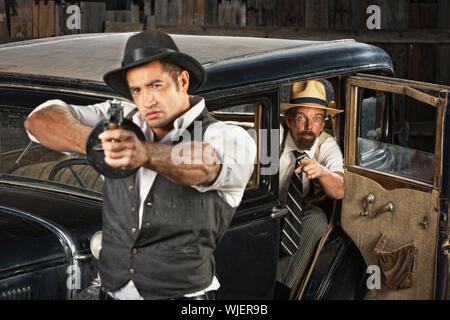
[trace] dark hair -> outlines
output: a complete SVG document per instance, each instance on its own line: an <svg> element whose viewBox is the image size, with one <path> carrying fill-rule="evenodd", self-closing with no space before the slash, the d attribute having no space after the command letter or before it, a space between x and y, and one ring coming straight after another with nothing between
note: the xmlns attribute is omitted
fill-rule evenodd
<svg viewBox="0 0 450 320"><path fill-rule="evenodd" d="M285 111L285 117L286 119L290 119L294 118L297 112L297 108L296 107L292 107L294 108L291 108Z"/></svg>
<svg viewBox="0 0 450 320"><path fill-rule="evenodd" d="M175 83L177 91L178 89L179 91L178 78L178 77L183 70L180 66L177 65L170 62L165 61L161 60L160 62L164 71L168 73L170 73L169 74Z"/></svg>

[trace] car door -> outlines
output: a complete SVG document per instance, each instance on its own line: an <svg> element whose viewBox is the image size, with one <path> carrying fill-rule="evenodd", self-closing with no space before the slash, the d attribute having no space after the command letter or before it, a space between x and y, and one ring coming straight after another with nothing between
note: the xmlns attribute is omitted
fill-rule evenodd
<svg viewBox="0 0 450 320"><path fill-rule="evenodd" d="M438 262L443 254L441 245L448 237L448 230L439 230L439 222L446 221L447 209L440 201L448 197L447 192L447 179L443 179L444 139L444 129L449 87L392 78L364 75L347 77L346 86L345 172L346 192L342 203L341 220L342 228L353 240L361 252L368 266L368 299L432 299L437 298L441 277L438 273Z"/></svg>

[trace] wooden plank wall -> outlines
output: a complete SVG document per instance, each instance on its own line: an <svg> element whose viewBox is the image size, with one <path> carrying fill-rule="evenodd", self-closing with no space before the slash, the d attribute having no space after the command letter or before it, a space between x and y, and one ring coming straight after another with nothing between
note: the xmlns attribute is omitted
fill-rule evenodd
<svg viewBox="0 0 450 320"><path fill-rule="evenodd" d="M9 36L9 32L7 22L7 18L5 4L5 0L0 0L0 40L4 40L8 38Z"/></svg>
<svg viewBox="0 0 450 320"><path fill-rule="evenodd" d="M366 12L368 5L376 3L381 9L381 31L401 31L413 29L450 29L450 0L428 0L419 2L414 0L257 0L142 0L132 2L130 10L107 10L105 1L92 2L72 1L61 4L55 0L0 0L0 24L5 24L5 14L9 14L11 21L10 29L11 37L44 36L55 34L55 16L65 13L63 9L72 4L80 5L82 16L82 27L80 32L104 32L104 21L128 22L133 24L144 23L152 16L156 26L174 25L189 25L285 27L295 27L302 30L357 31L367 31L366 23L368 16ZM5 12L5 4L9 1L11 4L9 12ZM62 23L61 17L56 20Z"/></svg>

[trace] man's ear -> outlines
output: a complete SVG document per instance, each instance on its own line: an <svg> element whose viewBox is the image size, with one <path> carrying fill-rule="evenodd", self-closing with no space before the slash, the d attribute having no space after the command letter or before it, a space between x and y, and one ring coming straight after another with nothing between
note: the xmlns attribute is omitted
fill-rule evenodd
<svg viewBox="0 0 450 320"><path fill-rule="evenodd" d="M179 89L187 93L189 86L189 80L190 80L188 71L186 70L182 70L179 75L178 78Z"/></svg>
<svg viewBox="0 0 450 320"><path fill-rule="evenodd" d="M287 128L290 129L291 129L291 126L292 118L291 118L287 116L284 117L284 122Z"/></svg>

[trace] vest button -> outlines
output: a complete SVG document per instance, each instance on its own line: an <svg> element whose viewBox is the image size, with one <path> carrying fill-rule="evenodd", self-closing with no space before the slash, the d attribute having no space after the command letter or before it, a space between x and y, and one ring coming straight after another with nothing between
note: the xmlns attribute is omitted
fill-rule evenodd
<svg viewBox="0 0 450 320"><path fill-rule="evenodd" d="M134 248L133 247L132 252L133 254L137 254L138 253L138 249Z"/></svg>
<svg viewBox="0 0 450 320"><path fill-rule="evenodd" d="M134 187L133 185L129 185L128 187L129 191L131 191L135 188Z"/></svg>
<svg viewBox="0 0 450 320"><path fill-rule="evenodd" d="M132 207L131 210L133 213L136 212L136 207Z"/></svg>
<svg viewBox="0 0 450 320"><path fill-rule="evenodd" d="M136 228L132 228L131 231L134 235L137 231L137 229Z"/></svg>
<svg viewBox="0 0 450 320"><path fill-rule="evenodd" d="M136 271L132 268L131 269L130 267L129 272L132 276L135 272Z"/></svg>

